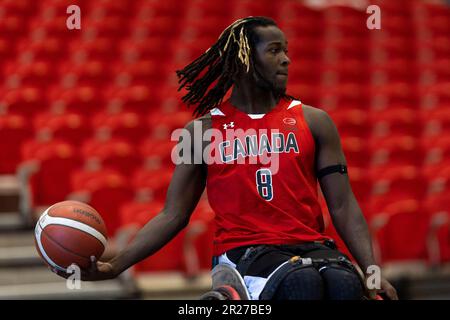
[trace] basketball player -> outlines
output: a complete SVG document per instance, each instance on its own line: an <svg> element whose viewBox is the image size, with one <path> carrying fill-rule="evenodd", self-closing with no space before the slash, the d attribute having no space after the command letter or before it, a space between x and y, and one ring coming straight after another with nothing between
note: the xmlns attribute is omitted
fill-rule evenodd
<svg viewBox="0 0 450 320"><path fill-rule="evenodd" d="M390 299L397 299L396 291L388 281L381 277L381 290L367 290L354 267L324 234L324 223L318 200L317 182L319 182L327 203L334 225L364 273L370 265L375 265L369 232L363 215L350 187L345 159L336 127L325 111L304 104L285 93L290 61L287 55L287 40L274 21L264 17L249 17L236 21L223 31L217 42L202 55L182 70L177 71L181 87L189 90L182 100L189 105L196 105L195 113L200 116L197 120L203 131L213 128L221 132L232 129L255 130L258 136L243 135L216 145L222 161L196 164L182 163L177 166L170 184L164 209L141 229L132 243L108 263L93 261L92 268L83 272L83 280L100 280L113 278L134 264L158 251L186 226L206 186L210 203L215 215L214 263L227 264L240 270L252 299L360 299L366 294L373 299L381 291ZM280 266L294 257L334 260L319 267L313 265L281 271ZM261 163L241 164L231 160L268 156L276 153L279 165L275 170L269 169ZM191 156L203 159L203 151L211 142L194 139L194 120L185 127L191 134L192 146L201 144L202 148L190 148ZM222 101L229 89L232 89L230 100Z"/></svg>

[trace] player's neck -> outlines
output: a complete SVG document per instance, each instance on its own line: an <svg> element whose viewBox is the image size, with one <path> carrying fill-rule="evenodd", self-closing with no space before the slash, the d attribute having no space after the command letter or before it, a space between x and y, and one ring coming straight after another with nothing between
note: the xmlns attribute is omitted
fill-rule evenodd
<svg viewBox="0 0 450 320"><path fill-rule="evenodd" d="M279 100L275 96L272 91L259 87L255 85L243 85L237 86L235 85L232 90L230 99L230 103L241 111L250 114L263 114L267 113L271 110L278 104Z"/></svg>

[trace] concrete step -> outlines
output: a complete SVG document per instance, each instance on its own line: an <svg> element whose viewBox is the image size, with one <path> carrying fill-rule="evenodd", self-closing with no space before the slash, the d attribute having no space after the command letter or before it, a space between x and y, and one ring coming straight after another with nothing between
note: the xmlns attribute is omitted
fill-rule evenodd
<svg viewBox="0 0 450 320"><path fill-rule="evenodd" d="M179 272L156 272L142 273L136 276L136 285L142 295L142 299L157 300L161 299L168 300L198 300L200 296L210 290L212 285L210 273L211 272L207 271L202 273L194 279L189 279Z"/></svg>
<svg viewBox="0 0 450 320"><path fill-rule="evenodd" d="M32 231L26 230L28 231L16 232L6 232L0 233L0 267L12 267L35 266L43 266L45 265L36 250L34 242L34 235Z"/></svg>
<svg viewBox="0 0 450 320"><path fill-rule="evenodd" d="M4 212L19 211L19 183L17 177L14 175L0 175L0 214Z"/></svg>
<svg viewBox="0 0 450 320"><path fill-rule="evenodd" d="M95 282L80 282L80 289L70 289L66 280L54 274L45 267L30 267L28 268L0 268L0 299L124 299L137 297L137 292L133 291L119 279Z"/></svg>
<svg viewBox="0 0 450 320"><path fill-rule="evenodd" d="M0 214L0 232L3 231L7 232L20 230L29 229L29 228L23 218L19 213L15 212L3 212L1 213Z"/></svg>

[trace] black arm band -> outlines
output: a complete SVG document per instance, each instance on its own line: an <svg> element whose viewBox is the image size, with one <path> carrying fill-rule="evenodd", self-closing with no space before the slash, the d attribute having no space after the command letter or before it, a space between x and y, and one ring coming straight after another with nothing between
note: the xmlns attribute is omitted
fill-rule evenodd
<svg viewBox="0 0 450 320"><path fill-rule="evenodd" d="M333 173L338 172L342 174L346 174L347 172L347 166L343 165L339 164L341 165L337 165L329 166L320 170L319 171L317 174L317 178L320 179L325 176Z"/></svg>

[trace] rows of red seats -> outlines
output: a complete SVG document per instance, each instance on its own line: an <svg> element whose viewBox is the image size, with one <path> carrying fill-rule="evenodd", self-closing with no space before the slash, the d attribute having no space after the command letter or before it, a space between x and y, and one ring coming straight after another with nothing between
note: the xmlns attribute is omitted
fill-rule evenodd
<svg viewBox="0 0 450 320"><path fill-rule="evenodd" d="M339 6L313 8L299 1L241 0L220 1L192 0L185 1L65 0L5 0L1 2L0 37L0 147L2 151L0 173L15 173L17 169L28 166L33 205L48 205L77 193L104 213L109 232L115 234L131 226L140 227L161 209L173 169L171 153L174 143L169 138L173 130L184 126L193 117L180 102L182 92L178 92L175 72L202 53L215 42L221 31L235 19L250 15L264 15L274 17L289 39L290 75L288 91L305 103L323 108L334 120L341 136L354 192L374 234L381 261L420 259L437 263L450 260L450 239L448 224L450 125L450 9L441 5L430 5L420 1L373 1L382 7L382 30L367 30L365 8L356 9ZM138 266L137 270L177 269L192 270L209 267L211 228L211 211L203 200L193 217L194 227L182 234L157 256ZM78 4L82 12L82 29L69 31L66 26L67 5ZM432 241L440 248L431 258L424 244ZM337 236L330 224L327 232Z"/></svg>

